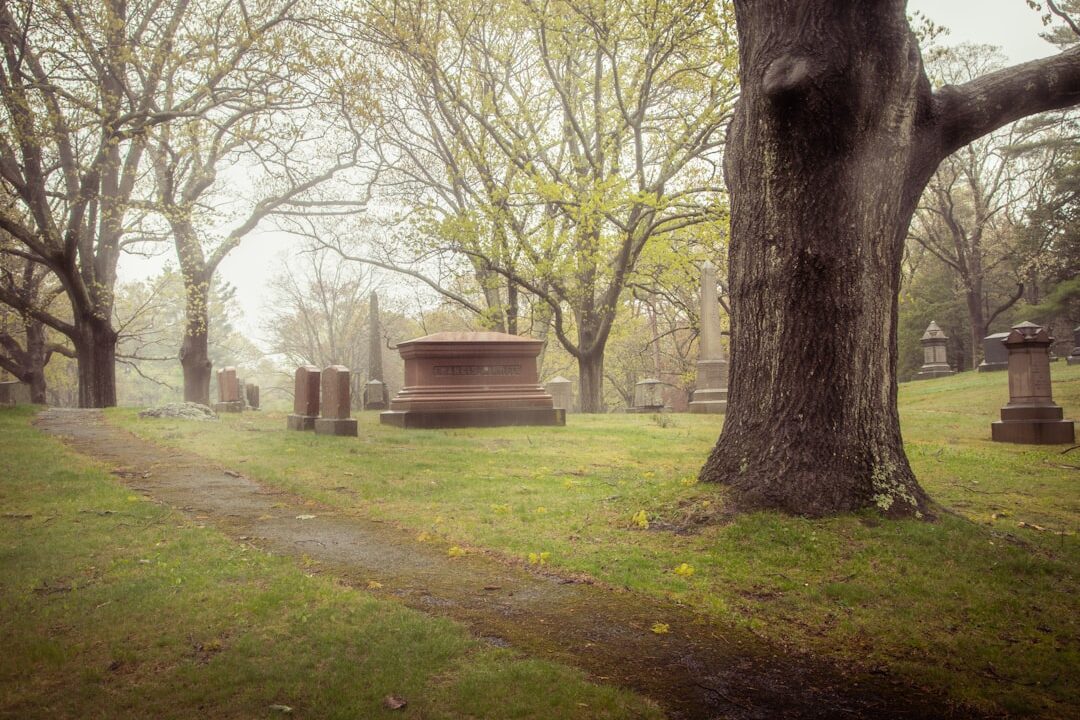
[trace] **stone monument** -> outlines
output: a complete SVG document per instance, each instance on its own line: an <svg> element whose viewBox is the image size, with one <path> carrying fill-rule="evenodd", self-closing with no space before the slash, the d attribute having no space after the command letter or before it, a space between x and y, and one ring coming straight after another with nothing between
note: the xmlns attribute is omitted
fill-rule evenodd
<svg viewBox="0 0 1080 720"><path fill-rule="evenodd" d="M691 413L726 413L727 397L728 363L724 356L721 341L721 331L717 293L716 267L707 260L702 267L702 279L700 316L701 332L699 340L699 359L697 365L697 380L693 398L688 407Z"/></svg>
<svg viewBox="0 0 1080 720"><path fill-rule="evenodd" d="M260 410L260 388L258 384L248 383L245 386L245 396L247 404L251 409Z"/></svg>
<svg viewBox="0 0 1080 720"><path fill-rule="evenodd" d="M12 381L0 382L0 405L31 404L30 385L17 380Z"/></svg>
<svg viewBox="0 0 1080 720"><path fill-rule="evenodd" d="M387 388L383 381L382 348L382 341L378 299L377 294L372 291L369 308L370 326L368 380L364 387L363 394L363 408L371 410L385 410L388 406Z"/></svg>
<svg viewBox="0 0 1080 720"><path fill-rule="evenodd" d="M391 400L390 410L380 414L381 423L407 428L487 427L511 425L565 425L565 410L553 408L553 399L538 382L537 361L543 341L496 332L442 332L400 343L397 347L404 362L405 387Z"/></svg>
<svg viewBox="0 0 1080 720"><path fill-rule="evenodd" d="M357 419L351 418L351 393L350 384L351 374L348 368L340 365L330 365L322 371L321 384L320 417L313 422L316 434L356 437L358 433Z"/></svg>
<svg viewBox="0 0 1080 720"><path fill-rule="evenodd" d="M647 378L636 383L634 389L634 404L630 411L640 413L659 412L663 410L664 406L662 395L662 384L659 380L652 378Z"/></svg>
<svg viewBox="0 0 1080 720"><path fill-rule="evenodd" d="M310 365L304 365L297 368L294 378L294 412L287 417L287 429L301 431L314 429L314 424L319 414L320 404L320 372L317 367Z"/></svg>
<svg viewBox="0 0 1080 720"><path fill-rule="evenodd" d="M976 368L978 372L983 372L1003 370L1008 370L1008 359L1009 353L1002 343L1011 333L997 333L986 336L983 340L984 352L984 359Z"/></svg>
<svg viewBox="0 0 1080 720"><path fill-rule="evenodd" d="M1073 347L1067 357L1067 365L1075 365L1080 364L1080 325L1073 329Z"/></svg>
<svg viewBox="0 0 1080 720"><path fill-rule="evenodd" d="M952 375L956 372L950 367L947 361L947 342L948 338L935 321L931 321L920 341L922 345L924 354L924 362L916 375L916 379L929 379Z"/></svg>
<svg viewBox="0 0 1080 720"><path fill-rule="evenodd" d="M1029 322L1023 322L1013 327L1003 343L1008 353L1009 402L1001 410L1001 420L992 423L992 437L993 441L1032 444L1074 443L1074 421L1063 419L1063 409L1052 401L1049 350L1052 340L1044 328Z"/></svg>
<svg viewBox="0 0 1080 720"><path fill-rule="evenodd" d="M545 384L546 391L552 396L554 408L563 410L568 413L572 411L573 405L573 384L571 380L561 376L556 376Z"/></svg>
<svg viewBox="0 0 1080 720"><path fill-rule="evenodd" d="M237 378L236 367L228 366L218 370L217 376L219 399L218 403L214 404L213 408L217 413L228 412L242 412L244 408L244 402L241 397Z"/></svg>

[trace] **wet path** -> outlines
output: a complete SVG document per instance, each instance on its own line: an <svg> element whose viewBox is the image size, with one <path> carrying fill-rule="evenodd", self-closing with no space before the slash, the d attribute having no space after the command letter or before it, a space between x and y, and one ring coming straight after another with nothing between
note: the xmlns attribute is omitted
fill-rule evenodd
<svg viewBox="0 0 1080 720"><path fill-rule="evenodd" d="M268 487L192 454L162 448L105 423L100 411L49 409L40 414L35 425L60 438L78 452L108 464L126 485L223 531L231 537L281 555L318 559L324 572L362 589L373 579L383 585L375 594L395 596L408 606L462 621L488 641L582 668L597 680L633 688L659 702L673 719L874 718L976 717L920 690L882 676L851 676L816 658L790 656L743 629L717 625L676 604L549 575L536 574L478 553L450 559L441 547L416 542L412 534ZM671 632L657 635L651 629L657 621L668 624Z"/></svg>

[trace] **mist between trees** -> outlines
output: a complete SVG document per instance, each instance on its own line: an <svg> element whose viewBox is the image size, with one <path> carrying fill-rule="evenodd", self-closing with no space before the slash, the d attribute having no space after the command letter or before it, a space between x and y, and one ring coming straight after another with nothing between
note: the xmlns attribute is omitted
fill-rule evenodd
<svg viewBox="0 0 1080 720"><path fill-rule="evenodd" d="M961 370L978 361L980 337L1021 316L1048 324L1060 337L1078 310L1075 224L1076 124L1065 97L1076 70L1075 51L1004 71L992 48L947 46L941 29L916 18L914 35L901 2L889 2L872 23L860 8L844 11L846 41L831 37L813 56L750 57L750 48L818 41L781 7L774 27L754 25L759 9L704 0L602 3L567 0L378 0L349 4L319 0L184 0L162 4L9 0L0 4L0 98L0 367L54 402L88 406L210 399L212 370L231 363L268 389L267 403L288 402L288 375L297 363L344 364L366 381L369 344L380 342L391 390L400 385L393 344L417 334L455 328L491 328L546 339L542 374L576 378L580 410L597 413L629 405L634 382L649 375L663 381L667 403L680 409L695 386L699 267L708 258L718 265L724 328L732 330L732 420L750 405L750 370L776 362L765 356L815 348L833 374L856 377L827 347L809 340L848 310L864 324L834 331L855 333L881 360L873 402L887 413L895 406L895 378L908 378L917 364L919 335L931 318L947 330ZM290 233L297 243L265 285L270 317L259 338L242 338L234 329L229 279L218 272L229 252L267 230ZM866 73L890 66L911 80L917 94L894 99L891 135L853 132L881 109L860 106ZM871 200L847 185L860 163L904 133L916 132L889 157L912 181ZM162 277L118 286L117 265L124 252L172 258ZM887 267L880 282L865 273L868 254L849 266L840 261L842 219ZM1071 47L1075 1L1046 7L1053 42ZM846 300L823 276L844 268L883 292ZM1015 99L1011 113L980 116L955 104L975 94ZM383 290L383 338L367 338L368 295ZM847 218L863 202L901 204L891 219ZM1017 78L1052 72L1059 82L1018 91ZM738 112L753 120L771 144L750 144ZM799 12L829 17L830 2L816 0ZM819 288L802 295L773 292L795 282ZM803 224L784 225L785 212L804 206ZM779 385L761 378L757 391L780 397Z"/></svg>

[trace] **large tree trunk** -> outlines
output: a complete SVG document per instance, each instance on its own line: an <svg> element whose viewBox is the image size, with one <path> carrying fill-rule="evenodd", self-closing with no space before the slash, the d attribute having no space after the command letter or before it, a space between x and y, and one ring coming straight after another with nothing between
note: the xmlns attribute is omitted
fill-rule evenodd
<svg viewBox="0 0 1080 720"><path fill-rule="evenodd" d="M116 406L115 355L118 335L107 320L91 316L82 319L78 326L79 336L75 343L76 347L78 369L79 407L86 408L98 408Z"/></svg>
<svg viewBox="0 0 1080 720"><path fill-rule="evenodd" d="M209 318L208 306L209 298L209 283L202 274L189 280L189 273L184 273L186 302L185 311L186 317L184 335L180 349L179 356L184 378L184 401L210 405L209 389L212 375L212 365L208 350Z"/></svg>
<svg viewBox="0 0 1080 720"><path fill-rule="evenodd" d="M580 413L604 413L602 389L603 371L603 351L587 355L578 356L579 377L579 395Z"/></svg>
<svg viewBox="0 0 1080 720"><path fill-rule="evenodd" d="M922 66L900 5L895 12L858 12L841 2L792 3L763 0L736 2L740 49L742 95L729 131L725 172L732 199L730 278L732 350L728 408L722 434L702 473L702 479L730 484L740 507L769 508L816 516L876 505L893 513L922 511L927 503L903 452L896 402L896 323L901 254L906 231L924 182L909 178L913 125Z"/></svg>
<svg viewBox="0 0 1080 720"><path fill-rule="evenodd" d="M735 502L745 508L773 508L804 515L823 515L875 505L892 515L924 512L928 498L915 480L903 451L896 402L896 319L902 245L917 199L940 161L961 146L1018 118L1080 103L1080 48L992 73L962 85L931 92L902 0L851 3L846 0L735 0L740 56L740 96L726 146L725 173L732 200L730 259L732 348L728 411L721 437L701 473L702 479L730 484Z"/></svg>

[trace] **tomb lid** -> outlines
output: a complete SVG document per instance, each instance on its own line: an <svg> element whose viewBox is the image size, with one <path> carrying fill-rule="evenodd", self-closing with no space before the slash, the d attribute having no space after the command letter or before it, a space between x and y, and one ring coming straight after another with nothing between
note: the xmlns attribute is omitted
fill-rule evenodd
<svg viewBox="0 0 1080 720"><path fill-rule="evenodd" d="M557 376L549 380L548 380L546 384L572 384L572 381L562 376Z"/></svg>
<svg viewBox="0 0 1080 720"><path fill-rule="evenodd" d="M420 344L451 343L543 343L537 339L490 331L480 332L445 331L398 343L398 347Z"/></svg>
<svg viewBox="0 0 1080 720"><path fill-rule="evenodd" d="M1013 326L1005 341L1005 345L1013 345L1023 343L1032 343L1049 344L1052 340L1044 328L1028 321L1026 321Z"/></svg>
<svg viewBox="0 0 1080 720"><path fill-rule="evenodd" d="M925 332L921 339L922 340L941 339L943 340L948 339L942 329L937 324L933 319L927 327Z"/></svg>
<svg viewBox="0 0 1080 720"><path fill-rule="evenodd" d="M991 340L1003 340L1008 337L1010 333L1006 332L1002 332L989 335L983 338L984 342Z"/></svg>
<svg viewBox="0 0 1080 720"><path fill-rule="evenodd" d="M385 384L380 380L376 379L372 379L368 381L367 381L366 385L381 385Z"/></svg>

